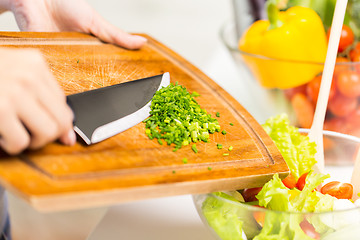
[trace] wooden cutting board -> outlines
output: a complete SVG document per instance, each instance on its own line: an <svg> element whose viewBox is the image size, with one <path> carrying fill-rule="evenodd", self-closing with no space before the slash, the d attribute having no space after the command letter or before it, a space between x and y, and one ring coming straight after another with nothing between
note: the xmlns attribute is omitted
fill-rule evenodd
<svg viewBox="0 0 360 240"><path fill-rule="evenodd" d="M58 143L53 143L37 151L26 152L20 156L10 157L1 152L0 157L0 182L7 190L24 199L35 208L41 211L52 211L76 209L107 205L143 199L185 194L203 193L224 190L232 190L260 186L270 179L275 172L284 178L289 172L287 165L272 141L259 124L239 103L207 76L183 58L159 42L147 35L141 34L149 40L146 46L139 50L132 51L101 42L95 37L78 33L17 33L3 32L0 36L0 46L7 47L40 49L47 60L51 70L66 93L71 94L123 82L169 72L173 83L177 82L185 87L191 92L196 91L202 96L196 98L200 105L215 117L216 112L220 113L218 120L222 128L228 132L225 136L220 133L211 134L209 143L197 143L198 154L194 153L189 145L173 153L173 146L159 145L156 140L149 140L145 133L145 124L141 123L130 129L98 144L86 146L79 143L72 147L63 146ZM216 148L218 142L225 147L220 150ZM228 151L228 146L233 146L233 151ZM187 157L188 163L182 161ZM228 157L222 154L229 153Z"/></svg>

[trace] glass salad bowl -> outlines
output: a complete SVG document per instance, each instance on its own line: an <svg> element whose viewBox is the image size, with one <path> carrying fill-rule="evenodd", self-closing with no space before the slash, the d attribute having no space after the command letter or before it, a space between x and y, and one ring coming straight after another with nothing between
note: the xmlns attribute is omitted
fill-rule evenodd
<svg viewBox="0 0 360 240"><path fill-rule="evenodd" d="M360 205L357 204L343 205L340 200L335 210L331 211L317 212L307 212L275 211L252 205L249 203L242 203L236 200L242 198L238 191L232 192L223 192L195 195L193 197L194 203L199 214L203 222L209 229L217 239L227 240L244 239L285 239L289 240L296 239L303 239L307 240L316 239L332 240L341 239L359 239L360 233ZM360 144L360 139L356 137L339 133L328 131L324 131L324 139L326 143L325 156L326 173L330 174L331 178L324 181L326 182L333 181L350 182L354 159ZM298 131L307 132L306 128Z"/></svg>
<svg viewBox="0 0 360 240"><path fill-rule="evenodd" d="M259 121L263 121L270 116L284 112L288 114L292 124L304 128L310 128L316 104L323 68L323 63L315 62L293 61L268 57L260 55L252 54L238 50L238 44L239 38L236 33L236 28L234 22L229 22L224 24L220 31L221 40L233 59L240 74L239 79L247 90L252 93L252 102L256 103L257 109L251 111L252 115ZM330 93L324 129L360 137L360 62L360 58L349 61L349 58L339 57L335 66L333 82ZM268 83L276 82L279 79L288 79L289 83L295 79L300 82L306 82L296 87L277 88Z"/></svg>

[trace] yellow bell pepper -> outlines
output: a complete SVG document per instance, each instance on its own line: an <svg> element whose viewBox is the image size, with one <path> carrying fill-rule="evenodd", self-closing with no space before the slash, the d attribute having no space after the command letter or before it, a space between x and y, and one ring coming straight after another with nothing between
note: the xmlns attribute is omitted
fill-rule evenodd
<svg viewBox="0 0 360 240"><path fill-rule="evenodd" d="M295 87L309 82L315 75L322 71L327 49L327 40L325 30L321 20L317 13L312 9L298 6L292 7L285 11L279 11L276 5L276 0L268 0L268 4L267 8L269 20L259 20L252 24L242 36L239 42L239 48L242 53L244 61L263 87L270 88L279 88L283 89Z"/></svg>

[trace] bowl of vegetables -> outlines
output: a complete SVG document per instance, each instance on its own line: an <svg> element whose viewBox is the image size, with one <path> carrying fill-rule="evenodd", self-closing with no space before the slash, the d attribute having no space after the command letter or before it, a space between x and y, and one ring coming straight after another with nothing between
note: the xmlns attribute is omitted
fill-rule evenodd
<svg viewBox="0 0 360 240"><path fill-rule="evenodd" d="M325 173L315 173L313 170L315 162L314 155L314 143L310 142L306 134L306 129L299 129L290 125L287 116L279 115L268 120L263 126L275 142L287 163L290 169L290 175L284 179L280 179L277 174L262 187L197 195L193 196L195 206L202 220L216 238L224 240L231 239L285 239L289 240L298 239L310 240L315 239L358 239L360 235L360 203L359 196L355 193L359 192L358 186L350 184L351 179L352 167L360 145L360 138L335 132L324 131L324 137L333 143L337 147L325 152Z"/></svg>
<svg viewBox="0 0 360 240"><path fill-rule="evenodd" d="M252 90L261 94L265 91L272 99L276 99L273 104L270 99L266 107L275 109L273 115L283 111L288 113L293 124L306 129L311 126L317 100L327 48L327 42L330 27L329 20L323 17L310 7L290 6L275 14L281 16L276 18L272 16L267 20L260 20L255 22L244 32L239 37L234 23L228 23L223 26L220 33L222 41L231 54L235 62L241 69L246 71ZM360 137L360 52L359 31L357 27L358 20L354 16L354 10L359 4L349 0L347 15L343 28L338 51L338 55L334 71L324 129L339 132ZM254 101L263 101L263 99L254 96ZM268 15L275 15L273 10L268 10ZM243 73L242 80L246 79ZM279 20L281 24L276 26Z"/></svg>

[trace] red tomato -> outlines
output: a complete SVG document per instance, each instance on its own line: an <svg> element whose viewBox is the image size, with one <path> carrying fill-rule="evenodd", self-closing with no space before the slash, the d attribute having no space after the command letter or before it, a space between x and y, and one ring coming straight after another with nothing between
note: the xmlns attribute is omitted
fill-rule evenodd
<svg viewBox="0 0 360 240"><path fill-rule="evenodd" d="M355 55L354 53L354 56L352 58L352 67L353 65L355 69L359 74L360 72L360 49L359 50Z"/></svg>
<svg viewBox="0 0 360 240"><path fill-rule="evenodd" d="M353 64L348 64L350 63L349 59L348 59L344 57L337 57L336 60L336 64L334 70L334 74L333 76L335 77L340 73L343 71L346 71L351 69L352 65Z"/></svg>
<svg viewBox="0 0 360 240"><path fill-rule="evenodd" d="M360 96L360 73L353 71L342 71L337 75L336 80L337 87L338 89L343 95L351 98Z"/></svg>
<svg viewBox="0 0 360 240"><path fill-rule="evenodd" d="M307 88L306 91L307 95L310 99L314 105L316 105L320 87L322 75L319 75L314 78L307 84ZM329 100L333 98L336 92L336 90L334 82L333 82L331 86L330 92L329 95Z"/></svg>
<svg viewBox="0 0 360 240"><path fill-rule="evenodd" d="M328 106L328 110L330 110L330 112L336 116L341 117L347 116L348 115L357 108L357 99L355 98L350 98L338 93L333 98L329 100Z"/></svg>
<svg viewBox="0 0 360 240"><path fill-rule="evenodd" d="M308 174L308 172L303 174L302 174L298 180L296 184L296 188L300 189L298 190L303 190L304 187L306 182L306 178Z"/></svg>
<svg viewBox="0 0 360 240"><path fill-rule="evenodd" d="M360 125L360 106L358 106L351 114L347 116L346 121L352 125Z"/></svg>
<svg viewBox="0 0 360 240"><path fill-rule="evenodd" d="M282 180L283 184L288 188L291 189L296 187L296 185L297 181L295 177L290 173L286 178Z"/></svg>
<svg viewBox="0 0 360 240"><path fill-rule="evenodd" d="M312 124L315 109L312 103L304 94L298 93L291 99L291 105L294 111L299 126L305 128L310 128Z"/></svg>
<svg viewBox="0 0 360 240"><path fill-rule="evenodd" d="M246 203L247 202L251 202L259 200L255 197L260 191L261 191L262 187L257 187L259 188L248 188L243 190L242 195Z"/></svg>
<svg viewBox="0 0 360 240"><path fill-rule="evenodd" d="M352 30L349 26L345 25L343 25L341 33L339 45L338 50L338 52L342 52L343 51L354 42L354 34ZM330 33L330 29L331 31L330 27L327 33L327 37L329 41Z"/></svg>
<svg viewBox="0 0 360 240"><path fill-rule="evenodd" d="M321 189L321 193L326 194L328 194L339 199L351 199L353 194L353 187L351 184L347 183L341 183L337 181L333 181L324 185Z"/></svg>
<svg viewBox="0 0 360 240"><path fill-rule="evenodd" d="M351 124L347 123L347 122L345 118L339 117L333 117L335 118L327 119L325 120L324 125L324 129L327 130L343 133L348 133L349 129L350 129L349 126Z"/></svg>
<svg viewBox="0 0 360 240"><path fill-rule="evenodd" d="M360 60L355 60L356 56L359 56L360 52L360 42L358 42L355 46L349 53L349 54L351 61L356 62Z"/></svg>
<svg viewBox="0 0 360 240"><path fill-rule="evenodd" d="M297 87L286 89L285 88L284 93L287 99L290 100L291 100L294 95L298 93L301 93L305 95L306 93L306 86L308 85L304 84L302 85L301 85Z"/></svg>

